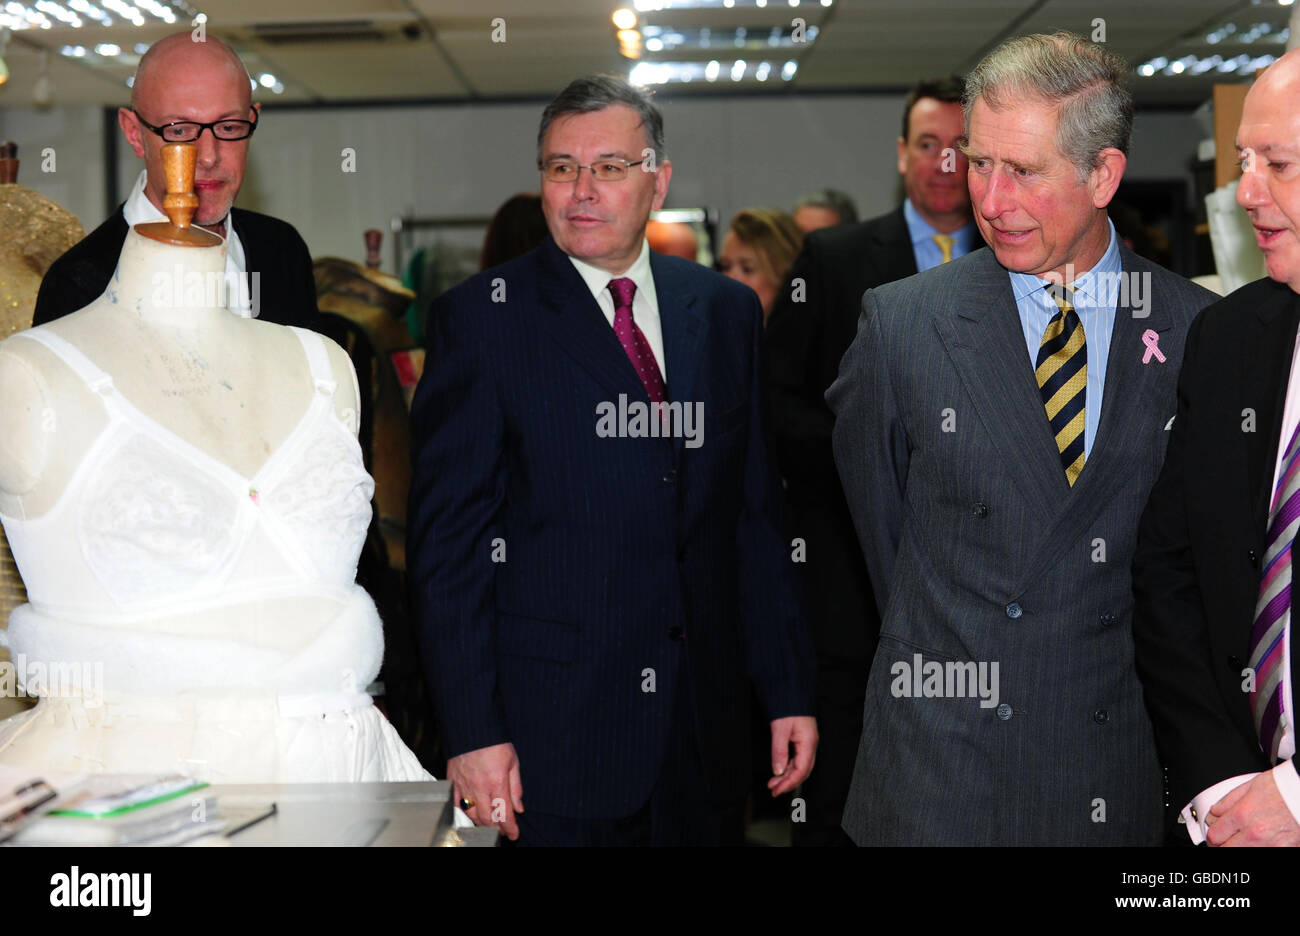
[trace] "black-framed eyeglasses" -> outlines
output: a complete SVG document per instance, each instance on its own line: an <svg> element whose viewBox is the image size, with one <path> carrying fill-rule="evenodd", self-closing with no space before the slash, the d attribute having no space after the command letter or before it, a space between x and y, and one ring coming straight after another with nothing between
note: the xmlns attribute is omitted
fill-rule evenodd
<svg viewBox="0 0 1300 936"><path fill-rule="evenodd" d="M588 169L597 181L620 181L626 178L631 167L644 165L651 157L646 157L641 160L633 162L617 158L604 159L590 165L580 165L571 160L556 160L538 165L546 181L559 183L576 182L582 169Z"/></svg>
<svg viewBox="0 0 1300 936"><path fill-rule="evenodd" d="M162 126L156 126L149 123L137 112L131 109L141 124L167 142L192 142L197 141L205 129L210 130L216 140L235 141L249 138L256 128L258 122L238 119L225 119L209 123L202 123L186 121L175 121Z"/></svg>

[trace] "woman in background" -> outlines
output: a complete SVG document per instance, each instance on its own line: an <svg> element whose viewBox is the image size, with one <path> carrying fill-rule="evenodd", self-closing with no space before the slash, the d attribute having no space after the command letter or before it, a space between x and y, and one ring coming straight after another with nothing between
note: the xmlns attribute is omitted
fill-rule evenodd
<svg viewBox="0 0 1300 936"><path fill-rule="evenodd" d="M760 299L765 324L772 310L778 290L782 289L802 247L803 235L789 214L775 209L755 208L741 210L734 217L724 241L718 264L722 273L752 288Z"/></svg>
<svg viewBox="0 0 1300 936"><path fill-rule="evenodd" d="M541 244L547 236L547 229L539 195L532 193L522 193L512 197L502 204L494 216L486 233L480 256L480 270L489 269L529 252Z"/></svg>

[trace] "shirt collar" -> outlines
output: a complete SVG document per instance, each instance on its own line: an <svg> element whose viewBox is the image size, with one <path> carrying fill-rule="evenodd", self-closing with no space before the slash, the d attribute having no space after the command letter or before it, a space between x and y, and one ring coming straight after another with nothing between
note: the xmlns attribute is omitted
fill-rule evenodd
<svg viewBox="0 0 1300 936"><path fill-rule="evenodd" d="M138 224L168 220L165 214L161 211L150 201L145 193L145 189L147 181L147 171L142 169L123 208L123 213L128 226L133 227Z"/></svg>
<svg viewBox="0 0 1300 936"><path fill-rule="evenodd" d="M1076 277L1070 285L1074 286L1072 303L1075 308L1085 307L1113 309L1117 293L1114 287L1122 269L1117 236L1113 223L1108 220L1110 236L1107 248L1098 262L1090 270ZM1046 287L1052 285L1052 281L1035 275L1008 271L1014 295L1017 302L1029 296L1040 295L1044 297L1044 308L1054 312L1055 305L1047 294Z"/></svg>
<svg viewBox="0 0 1300 936"><path fill-rule="evenodd" d="M654 289L650 266L648 240L643 238L642 248L637 258L628 270L619 275L633 280L639 293ZM607 289L609 282L618 277L569 255L570 260L581 276L594 296L599 300L600 294Z"/></svg>
<svg viewBox="0 0 1300 936"><path fill-rule="evenodd" d="M921 243L932 242L933 237L941 233L928 222L907 198L903 203L903 210L911 241L914 246ZM975 228L973 220L949 235L953 237L955 243L964 249L968 248L972 241Z"/></svg>

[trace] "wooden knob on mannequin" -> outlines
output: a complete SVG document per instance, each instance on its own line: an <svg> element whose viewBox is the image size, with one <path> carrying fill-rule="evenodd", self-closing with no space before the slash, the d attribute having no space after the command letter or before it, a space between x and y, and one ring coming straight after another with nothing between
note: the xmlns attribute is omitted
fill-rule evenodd
<svg viewBox="0 0 1300 936"><path fill-rule="evenodd" d="M157 241L180 246L212 247L222 243L222 239L211 232L190 226L199 205L199 200L194 191L194 181L197 159L197 149L193 143L174 142L165 144L162 150L162 160L167 192L163 201L163 209L169 218L169 222L155 222L137 225L135 229L141 234Z"/></svg>
<svg viewBox="0 0 1300 936"><path fill-rule="evenodd" d="M162 150L162 160L167 189L163 207L172 224L179 228L188 228L198 207L198 197L193 191L197 151L191 143L167 143Z"/></svg>

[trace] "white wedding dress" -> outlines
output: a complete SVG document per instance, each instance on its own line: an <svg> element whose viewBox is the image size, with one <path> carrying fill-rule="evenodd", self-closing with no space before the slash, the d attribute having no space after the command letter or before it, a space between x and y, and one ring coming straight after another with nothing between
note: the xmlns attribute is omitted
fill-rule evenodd
<svg viewBox="0 0 1300 936"><path fill-rule="evenodd" d="M432 780L364 691L379 671L383 654L382 626L372 600L355 582L357 563L370 520L373 486L356 439L334 412L335 383L323 339L296 327L316 390L295 429L253 477L244 477L143 414L115 390L112 379L79 350L47 329L37 327L9 340L39 342L65 362L101 399L109 418L53 509L35 518L0 516L30 598L10 615L8 641L18 678L43 692L35 708L0 722L0 763L59 773L104 772L179 772L212 782L243 783ZM341 609L332 619L267 628L249 625L247 612L264 600L324 599ZM186 624L187 619L219 622L219 626Z"/></svg>

